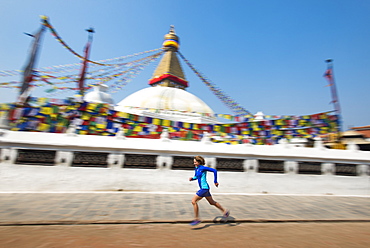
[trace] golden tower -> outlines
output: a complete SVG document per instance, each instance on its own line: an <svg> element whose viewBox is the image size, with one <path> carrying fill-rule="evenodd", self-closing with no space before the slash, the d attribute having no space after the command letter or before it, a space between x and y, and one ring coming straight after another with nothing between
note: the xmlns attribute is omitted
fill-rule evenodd
<svg viewBox="0 0 370 248"><path fill-rule="evenodd" d="M161 60L153 74L152 78L148 81L151 86L161 86L178 88L183 90L188 87L188 83L186 79L180 63L176 53L179 48L179 38L176 34L173 25L171 25L169 33L164 36L163 48L165 52Z"/></svg>

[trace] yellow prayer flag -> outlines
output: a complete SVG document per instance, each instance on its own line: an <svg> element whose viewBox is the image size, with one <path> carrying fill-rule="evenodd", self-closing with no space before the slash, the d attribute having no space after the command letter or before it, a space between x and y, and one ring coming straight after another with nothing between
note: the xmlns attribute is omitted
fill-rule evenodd
<svg viewBox="0 0 370 248"><path fill-rule="evenodd" d="M43 107L40 109L40 113L46 115L50 115L54 112L53 111L51 107Z"/></svg>
<svg viewBox="0 0 370 248"><path fill-rule="evenodd" d="M85 120L89 120L91 116L90 114L85 113L84 112L81 118L81 119Z"/></svg>
<svg viewBox="0 0 370 248"><path fill-rule="evenodd" d="M41 131L45 131L49 129L50 127L50 125L48 124L43 123L39 123L37 130Z"/></svg>
<svg viewBox="0 0 370 248"><path fill-rule="evenodd" d="M170 127L168 128L168 132L176 132L176 130L174 128Z"/></svg>
<svg viewBox="0 0 370 248"><path fill-rule="evenodd" d="M305 134L305 131L302 129L296 131L298 132L296 133L301 134Z"/></svg>
<svg viewBox="0 0 370 248"><path fill-rule="evenodd" d="M298 124L299 122L299 126L306 126L307 121L303 120L299 120Z"/></svg>
<svg viewBox="0 0 370 248"><path fill-rule="evenodd" d="M160 125L160 120L155 118L153 119L152 120L152 124L159 125Z"/></svg>
<svg viewBox="0 0 370 248"><path fill-rule="evenodd" d="M163 120L163 121L162 125L165 126L170 126L171 125L171 121L169 120Z"/></svg>
<svg viewBox="0 0 370 248"><path fill-rule="evenodd" d="M134 127L133 131L138 132L140 132L144 129L140 126L135 126L137 127Z"/></svg>
<svg viewBox="0 0 370 248"><path fill-rule="evenodd" d="M96 127L99 129L105 129L106 127L106 123L102 123L104 124L96 124Z"/></svg>
<svg viewBox="0 0 370 248"><path fill-rule="evenodd" d="M119 112L118 111L117 116L123 118L127 118L128 117L128 113L123 112Z"/></svg>
<svg viewBox="0 0 370 248"><path fill-rule="evenodd" d="M95 103L88 103L86 110L87 109L88 110L92 110L96 109L97 104Z"/></svg>
<svg viewBox="0 0 370 248"><path fill-rule="evenodd" d="M9 110L10 108L9 104L1 104L1 109L4 110Z"/></svg>
<svg viewBox="0 0 370 248"><path fill-rule="evenodd" d="M191 124L189 123L185 123L184 121L183 126L185 128L190 128Z"/></svg>
<svg viewBox="0 0 370 248"><path fill-rule="evenodd" d="M283 125L283 123L282 119L279 119L275 121L275 125Z"/></svg>

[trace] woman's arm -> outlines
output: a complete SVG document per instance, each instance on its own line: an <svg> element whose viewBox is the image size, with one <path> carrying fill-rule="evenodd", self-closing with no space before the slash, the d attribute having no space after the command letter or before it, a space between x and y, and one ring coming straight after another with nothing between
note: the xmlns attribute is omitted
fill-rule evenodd
<svg viewBox="0 0 370 248"><path fill-rule="evenodd" d="M214 176L214 183L216 186L217 188L218 186L218 182L217 177L218 175L216 174L218 174L216 169L209 167L204 167L204 169L208 171L213 172Z"/></svg>
<svg viewBox="0 0 370 248"><path fill-rule="evenodd" d="M189 181L192 181L197 179L197 174L196 176L197 172L197 169L195 169L194 176L189 178Z"/></svg>

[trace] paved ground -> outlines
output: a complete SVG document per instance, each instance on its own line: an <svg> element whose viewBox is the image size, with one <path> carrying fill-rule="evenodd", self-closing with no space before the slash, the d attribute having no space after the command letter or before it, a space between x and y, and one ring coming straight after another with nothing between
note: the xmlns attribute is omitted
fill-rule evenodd
<svg viewBox="0 0 370 248"><path fill-rule="evenodd" d="M262 195L240 195L214 194L215 200L231 210L231 215L225 223L219 211L204 200L199 203L203 222L199 226L191 227L186 223L192 220L191 194L159 194L116 192L101 192L99 193L0 193L0 247L187 247L191 246L204 247L370 247L370 197L312 196Z"/></svg>
<svg viewBox="0 0 370 248"><path fill-rule="evenodd" d="M0 225L13 224L41 224L116 223L186 223L193 219L193 211L191 203L192 194L158 194L117 192L107 193L6 193L0 194ZM231 209L231 215L228 221L245 222L307 221L370 221L370 197L315 196L264 195L240 195L214 194L214 199L226 208ZM220 218L221 213L214 207L209 205L204 198L200 203L200 212L203 222L210 223Z"/></svg>

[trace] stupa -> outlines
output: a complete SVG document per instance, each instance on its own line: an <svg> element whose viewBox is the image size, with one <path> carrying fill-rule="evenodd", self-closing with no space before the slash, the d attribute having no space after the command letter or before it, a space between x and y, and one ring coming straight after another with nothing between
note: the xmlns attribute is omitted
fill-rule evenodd
<svg viewBox="0 0 370 248"><path fill-rule="evenodd" d="M88 102L103 103L107 103L113 105L114 103L114 102L110 94L108 92L107 94L108 87L107 85L101 84L99 85L94 87L94 91L90 92L89 93L85 95L84 100Z"/></svg>
<svg viewBox="0 0 370 248"><path fill-rule="evenodd" d="M165 52L152 77L149 81L150 87L140 90L128 96L117 104L115 110L137 115L170 120L194 123L218 123L213 110L203 101L193 94L186 91L189 84L185 77L182 67L177 56L177 52L179 48L179 38L176 34L173 26L171 26L169 33L164 36L163 48Z"/></svg>

